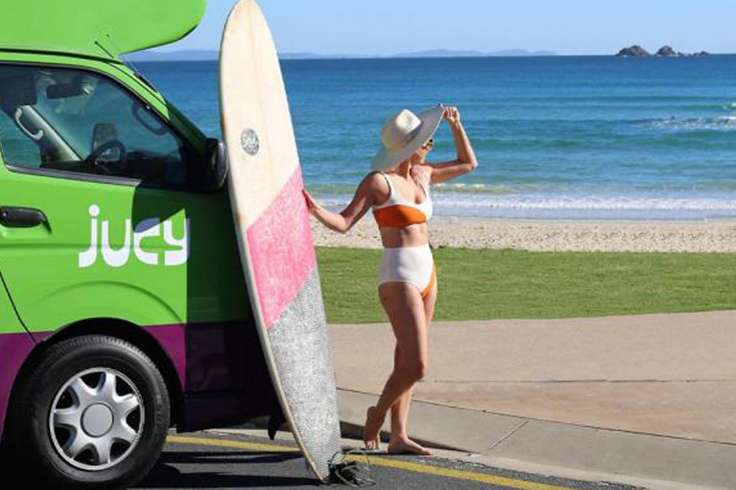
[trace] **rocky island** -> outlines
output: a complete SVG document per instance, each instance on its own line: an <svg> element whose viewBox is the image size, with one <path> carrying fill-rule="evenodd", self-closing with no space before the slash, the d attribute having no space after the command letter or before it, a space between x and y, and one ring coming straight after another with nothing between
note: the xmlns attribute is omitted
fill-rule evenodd
<svg viewBox="0 0 736 490"><path fill-rule="evenodd" d="M639 45L633 45L633 46L621 49L616 55L618 57L649 57L653 56L660 57L683 57L706 56L710 53L703 51L696 53L686 53L675 51L672 47L667 45L662 47L653 55Z"/></svg>
<svg viewBox="0 0 736 490"><path fill-rule="evenodd" d="M619 57L650 57L651 55L647 50L638 45L633 45L633 46L626 48L621 49L616 56Z"/></svg>

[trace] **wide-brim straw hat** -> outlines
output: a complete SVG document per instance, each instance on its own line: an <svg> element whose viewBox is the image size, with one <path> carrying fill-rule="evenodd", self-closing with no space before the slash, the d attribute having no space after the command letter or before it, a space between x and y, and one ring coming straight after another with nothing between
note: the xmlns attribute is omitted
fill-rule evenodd
<svg viewBox="0 0 736 490"><path fill-rule="evenodd" d="M400 163L408 158L420 148L436 131L442 120L444 109L442 105L431 108L423 111L417 115L406 109L401 111L387 120L384 125L381 132L381 139L382 147L372 161L372 170L386 170Z"/></svg>

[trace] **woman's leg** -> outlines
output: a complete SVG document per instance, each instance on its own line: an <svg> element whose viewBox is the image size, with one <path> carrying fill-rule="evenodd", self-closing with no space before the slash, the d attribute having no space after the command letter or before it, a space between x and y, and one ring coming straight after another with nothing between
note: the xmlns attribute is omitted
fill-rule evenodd
<svg viewBox="0 0 736 490"><path fill-rule="evenodd" d="M413 391L413 387L408 392L401 396L397 402L392 406L391 429L391 436L388 449L389 452L408 452L425 455L431 454L431 452L408 438L408 419ZM423 298L425 317L427 328L431 325L437 296L437 286L436 281L429 293ZM395 367L403 361L403 355L397 343L395 355Z"/></svg>
<svg viewBox="0 0 736 490"><path fill-rule="evenodd" d="M391 407L391 437L393 440L395 436L405 434L406 430L406 425L401 423L406 421L406 419L402 414L406 411L405 402L408 398L413 390L413 389L401 396ZM398 343L395 348L394 357L394 370L397 370L403 362L404 356Z"/></svg>
<svg viewBox="0 0 736 490"><path fill-rule="evenodd" d="M428 350L424 303L417 288L410 284L399 282L389 282L379 285L379 296L391 323L402 357L401 361L391 374L375 407L369 408L364 432L364 441L368 449L377 448L380 444L380 430L388 411L402 395L406 394L425 373L428 360Z"/></svg>
<svg viewBox="0 0 736 490"><path fill-rule="evenodd" d="M396 452L413 452L419 454L428 454L426 450L417 444L409 440L408 433L408 418L410 405L414 387L412 386L409 390L400 397L397 400L391 408L391 432L388 449L389 453ZM404 362L404 356L397 343L395 352L394 365L394 371Z"/></svg>

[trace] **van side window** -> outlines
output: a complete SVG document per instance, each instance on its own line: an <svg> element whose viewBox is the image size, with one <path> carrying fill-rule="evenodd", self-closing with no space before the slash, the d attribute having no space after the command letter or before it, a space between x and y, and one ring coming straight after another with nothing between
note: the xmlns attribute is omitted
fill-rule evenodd
<svg viewBox="0 0 736 490"><path fill-rule="evenodd" d="M182 188L188 185L190 165L195 154L150 107L116 83L99 74L75 69L8 65L0 64L0 144L6 164L13 167L135 179L158 186Z"/></svg>

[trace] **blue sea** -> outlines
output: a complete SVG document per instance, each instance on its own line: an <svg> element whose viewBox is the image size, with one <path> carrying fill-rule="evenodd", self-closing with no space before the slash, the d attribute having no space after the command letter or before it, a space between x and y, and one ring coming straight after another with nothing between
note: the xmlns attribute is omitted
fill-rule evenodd
<svg viewBox="0 0 736 490"><path fill-rule="evenodd" d="M385 119L404 107L416 112L440 102L458 106L480 164L476 172L433 188L437 215L543 219L703 220L736 217L736 54L695 58L535 57L501 58L383 59L339 60L284 60L282 66L307 187L325 204L336 209L348 203L379 147L379 132ZM217 62L164 62L136 64L152 83L209 135L219 137ZM436 136L435 162L456 158L450 131L443 125Z"/></svg>

